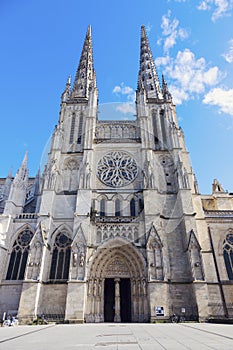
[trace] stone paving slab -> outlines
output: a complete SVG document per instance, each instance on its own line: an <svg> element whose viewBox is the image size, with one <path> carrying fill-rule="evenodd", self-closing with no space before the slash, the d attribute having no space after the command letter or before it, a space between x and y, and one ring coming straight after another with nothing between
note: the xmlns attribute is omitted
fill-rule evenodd
<svg viewBox="0 0 233 350"><path fill-rule="evenodd" d="M0 327L0 350L94 350L170 350L208 350L212 349L221 350L233 350L233 325L202 324L194 323L172 324L105 324L61 325L30 326Z"/></svg>

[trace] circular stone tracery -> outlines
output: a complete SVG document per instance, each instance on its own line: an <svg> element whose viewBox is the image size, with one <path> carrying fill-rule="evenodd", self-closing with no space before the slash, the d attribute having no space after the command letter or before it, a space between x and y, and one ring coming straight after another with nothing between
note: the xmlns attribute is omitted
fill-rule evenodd
<svg viewBox="0 0 233 350"><path fill-rule="evenodd" d="M122 151L113 151L105 154L99 161L97 167L97 175L101 182L108 186L115 187L121 187L127 185L133 181L134 181L138 173L136 161L127 153Z"/></svg>

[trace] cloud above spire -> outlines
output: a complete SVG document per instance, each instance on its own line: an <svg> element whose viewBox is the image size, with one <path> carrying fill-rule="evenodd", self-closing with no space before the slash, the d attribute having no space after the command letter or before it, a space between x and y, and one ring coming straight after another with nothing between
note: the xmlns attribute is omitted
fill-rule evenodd
<svg viewBox="0 0 233 350"><path fill-rule="evenodd" d="M163 48L165 53L168 53L171 48L176 44L178 39L185 40L188 36L188 32L186 29L182 28L179 27L179 22L176 18L172 19L171 18L171 11L169 10L167 14L162 16L162 24L161 22L162 33L163 37L162 37L158 40L158 44L162 44L163 42Z"/></svg>
<svg viewBox="0 0 233 350"><path fill-rule="evenodd" d="M212 13L211 18L212 21L215 22L220 19L231 15L231 12L233 8L233 0L199 0L197 7L196 5L197 10L203 11L207 11ZM184 3L190 1L188 0L168 0L168 2L172 2L171 1L180 3Z"/></svg>

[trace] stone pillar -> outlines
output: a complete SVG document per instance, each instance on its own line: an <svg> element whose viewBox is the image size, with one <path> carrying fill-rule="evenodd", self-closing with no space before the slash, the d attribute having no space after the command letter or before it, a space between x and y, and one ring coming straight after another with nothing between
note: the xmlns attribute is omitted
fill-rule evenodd
<svg viewBox="0 0 233 350"><path fill-rule="evenodd" d="M119 285L120 281L120 278L116 278L114 279L115 285L115 311L114 322L121 322L120 311L120 283Z"/></svg>

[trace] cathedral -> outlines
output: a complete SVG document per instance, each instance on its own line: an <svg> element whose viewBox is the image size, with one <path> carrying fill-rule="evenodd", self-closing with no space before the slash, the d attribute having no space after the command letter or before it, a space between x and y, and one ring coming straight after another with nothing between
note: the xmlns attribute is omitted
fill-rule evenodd
<svg viewBox="0 0 233 350"><path fill-rule="evenodd" d="M0 179L0 316L5 313L17 316L21 324L30 323L42 316L52 320L62 320L67 323L130 322L154 322L169 319L173 313L185 316L185 320L208 321L233 319L233 193L227 193L217 179L213 180L212 195L203 195L199 193L197 180L190 163L183 132L177 121L175 106L164 76L159 80L145 28L141 26L140 63L136 96L136 118L129 120L104 120L98 120L98 92L93 60L91 27L88 28L74 82L69 79L61 96L59 119L54 131L46 165L34 178L28 176L27 152L15 176L9 173L7 177Z"/></svg>

